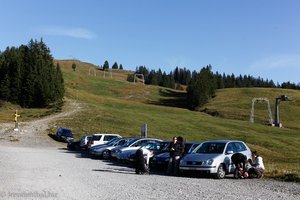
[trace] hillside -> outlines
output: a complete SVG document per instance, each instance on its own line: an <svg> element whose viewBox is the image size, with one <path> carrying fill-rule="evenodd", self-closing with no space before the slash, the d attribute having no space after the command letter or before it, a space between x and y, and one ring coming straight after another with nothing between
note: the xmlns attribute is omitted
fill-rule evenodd
<svg viewBox="0 0 300 200"><path fill-rule="evenodd" d="M71 69L72 60L59 61L64 76L66 93L64 98L73 99L82 104L83 110L72 117L59 120L49 131L54 132L58 125L72 128L78 139L81 135L101 132L118 133L125 136L139 136L142 123L148 123L148 136L169 140L175 135L181 135L188 141L202 141L212 139L236 139L245 141L252 149L259 151L264 158L268 176L279 176L292 173L299 177L300 171L300 152L299 148L300 144L300 92L291 90L256 88L228 89L218 90L216 97L205 106L207 111L218 112L218 118L202 112L190 111L184 107L184 93L180 91L175 91L159 87L144 85L140 83L135 84L125 81L129 72L116 70L111 73L106 72L105 77L102 71L98 70L92 64L76 61L76 72ZM255 123L250 123L251 101L253 97L266 97L270 100L273 116L275 96L286 94L294 100L280 103L280 120L285 128L278 128L267 126L267 115L266 104L257 103L255 107ZM27 114L31 110L20 110L24 120L40 115L47 114L48 110ZM0 109L0 117L8 109L13 112L14 106Z"/></svg>

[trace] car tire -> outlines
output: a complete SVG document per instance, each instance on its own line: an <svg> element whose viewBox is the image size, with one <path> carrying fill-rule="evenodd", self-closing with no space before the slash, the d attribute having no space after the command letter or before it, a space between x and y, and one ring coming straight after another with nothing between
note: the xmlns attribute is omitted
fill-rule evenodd
<svg viewBox="0 0 300 200"><path fill-rule="evenodd" d="M219 179L223 179L224 178L226 174L225 169L223 164L220 164L217 170L217 172L215 176L215 178Z"/></svg>
<svg viewBox="0 0 300 200"><path fill-rule="evenodd" d="M110 159L111 155L110 151L109 150L105 150L102 154L102 158L105 159Z"/></svg>

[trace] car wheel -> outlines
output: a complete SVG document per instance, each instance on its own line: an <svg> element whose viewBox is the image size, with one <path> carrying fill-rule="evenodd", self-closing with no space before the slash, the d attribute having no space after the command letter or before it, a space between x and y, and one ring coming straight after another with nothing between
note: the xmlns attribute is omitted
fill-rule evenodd
<svg viewBox="0 0 300 200"><path fill-rule="evenodd" d="M108 159L112 156L111 155L109 150L105 150L102 155L103 159Z"/></svg>
<svg viewBox="0 0 300 200"><path fill-rule="evenodd" d="M223 179L224 178L226 174L225 169L223 164L219 164L221 165L219 166L216 174L216 178L219 179Z"/></svg>

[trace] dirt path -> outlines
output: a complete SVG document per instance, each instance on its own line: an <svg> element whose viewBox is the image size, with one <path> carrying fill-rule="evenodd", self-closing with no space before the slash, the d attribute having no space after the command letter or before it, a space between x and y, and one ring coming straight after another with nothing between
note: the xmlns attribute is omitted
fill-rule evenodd
<svg viewBox="0 0 300 200"><path fill-rule="evenodd" d="M58 144L51 139L47 134L47 130L50 124L52 124L60 118L63 118L71 116L82 109L82 105L75 101L71 100L67 100L65 104L61 113L55 114L28 122L19 122L19 131L14 131L15 123L0 123L0 144L11 145L26 146L30 147L41 146L57 146Z"/></svg>

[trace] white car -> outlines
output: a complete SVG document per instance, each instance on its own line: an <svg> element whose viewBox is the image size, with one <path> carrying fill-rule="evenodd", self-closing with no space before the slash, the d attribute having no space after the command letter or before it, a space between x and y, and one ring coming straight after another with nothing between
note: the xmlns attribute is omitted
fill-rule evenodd
<svg viewBox="0 0 300 200"><path fill-rule="evenodd" d="M252 157L250 149L244 142L235 140L213 140L204 142L200 145L190 154L185 155L181 160L179 165L179 169L181 173L189 171L197 174L201 173L212 174L217 178L220 179L224 178L226 174L234 174L235 167L231 160L231 156L235 153L241 153L247 156L247 159L251 159Z"/></svg>
<svg viewBox="0 0 300 200"><path fill-rule="evenodd" d="M94 146L97 145L104 144L117 137L120 138L121 138L121 136L117 134L93 134L88 146L89 149Z"/></svg>

